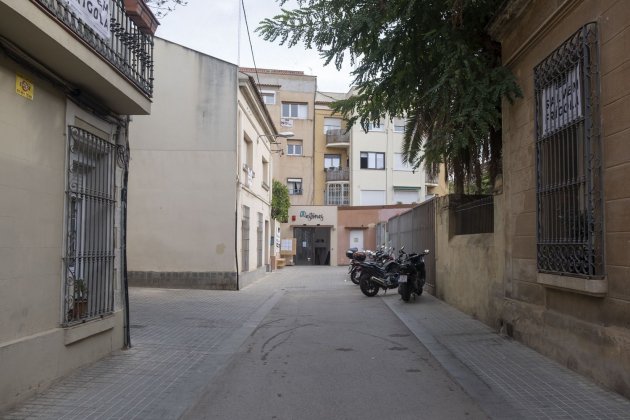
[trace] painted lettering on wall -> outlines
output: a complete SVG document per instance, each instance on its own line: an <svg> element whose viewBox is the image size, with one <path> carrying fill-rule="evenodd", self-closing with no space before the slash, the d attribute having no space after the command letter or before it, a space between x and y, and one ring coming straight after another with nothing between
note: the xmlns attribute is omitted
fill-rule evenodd
<svg viewBox="0 0 630 420"><path fill-rule="evenodd" d="M110 0L68 0L68 6L92 29L100 36L105 39L110 39L111 33L109 25L110 13Z"/></svg>
<svg viewBox="0 0 630 420"><path fill-rule="evenodd" d="M542 135L544 136L550 132L558 130L581 118L583 114L582 108L581 91L581 67L578 63L578 65L544 88L541 96L542 124Z"/></svg>
<svg viewBox="0 0 630 420"><path fill-rule="evenodd" d="M308 213L305 211L300 211L299 216L300 218L304 218L310 221L311 221L315 219L322 221L324 220L324 218L323 214L316 214L312 212Z"/></svg>

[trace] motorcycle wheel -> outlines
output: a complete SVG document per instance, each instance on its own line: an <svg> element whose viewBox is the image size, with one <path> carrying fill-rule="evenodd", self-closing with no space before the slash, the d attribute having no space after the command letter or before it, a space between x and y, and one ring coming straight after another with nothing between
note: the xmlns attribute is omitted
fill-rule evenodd
<svg viewBox="0 0 630 420"><path fill-rule="evenodd" d="M425 283L425 279L420 279L418 288L417 293L418 296L422 295L423 291L423 286Z"/></svg>
<svg viewBox="0 0 630 420"><path fill-rule="evenodd" d="M403 301L408 302L410 299L411 292L408 283L400 283L399 286L399 293L401 296Z"/></svg>
<svg viewBox="0 0 630 420"><path fill-rule="evenodd" d="M350 273L350 278L353 283L357 285L359 284L359 280L361 272L361 270L358 266L357 268L352 269Z"/></svg>
<svg viewBox="0 0 630 420"><path fill-rule="evenodd" d="M379 287L377 284L370 280L369 276L370 275L366 273L365 275L361 275L359 279L359 285L361 290L364 295L368 297L372 297L376 295L379 291Z"/></svg>

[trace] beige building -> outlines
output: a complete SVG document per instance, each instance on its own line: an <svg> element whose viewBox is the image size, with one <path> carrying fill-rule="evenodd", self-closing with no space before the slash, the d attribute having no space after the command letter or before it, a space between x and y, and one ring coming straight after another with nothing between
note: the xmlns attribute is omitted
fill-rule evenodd
<svg viewBox="0 0 630 420"><path fill-rule="evenodd" d="M117 33L91 18L78 2L46 1L0 1L0 202L0 412L46 387L58 378L123 347L128 329L125 304L124 214L127 162L127 116L150 113L153 77L152 32L143 29L148 22L126 16L118 2L95 6L97 11L124 24Z"/></svg>
<svg viewBox="0 0 630 420"><path fill-rule="evenodd" d="M256 81L273 122L279 131L294 133L290 138L277 137L277 144L273 145L274 155L274 167L273 178L288 186L291 205L312 205L314 198L313 167L315 104L316 82L316 76L305 75L302 71L243 68L241 70L253 77Z"/></svg>
<svg viewBox="0 0 630 420"><path fill-rule="evenodd" d="M238 71L237 66L161 39L155 39L155 54L157 58L155 95L152 116L134 118L130 128L133 137L129 200L129 219L128 250L130 283L136 285L169 287L239 289L263 274L270 261L271 218L270 213L272 176L271 141L276 138L275 126L251 77Z"/></svg>

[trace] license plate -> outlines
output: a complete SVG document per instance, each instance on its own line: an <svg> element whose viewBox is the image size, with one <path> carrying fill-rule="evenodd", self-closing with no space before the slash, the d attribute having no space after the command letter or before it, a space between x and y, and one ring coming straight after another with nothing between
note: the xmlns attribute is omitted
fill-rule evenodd
<svg viewBox="0 0 630 420"><path fill-rule="evenodd" d="M401 283L406 283L407 281L407 275L401 274L399 277L398 282Z"/></svg>

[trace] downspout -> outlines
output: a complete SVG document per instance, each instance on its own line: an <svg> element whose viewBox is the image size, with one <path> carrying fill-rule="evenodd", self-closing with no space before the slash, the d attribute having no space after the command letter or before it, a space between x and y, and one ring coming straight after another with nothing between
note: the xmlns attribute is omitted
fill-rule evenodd
<svg viewBox="0 0 630 420"><path fill-rule="evenodd" d="M121 268L123 283L124 305L124 349L128 349L132 347L130 333L130 314L129 293L127 265L127 251L126 247L127 227L127 199L128 185L129 163L130 154L129 143L129 123L130 119L128 115L125 121L125 141L123 145L118 145L118 152L119 162L123 169L123 182L121 192Z"/></svg>

